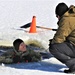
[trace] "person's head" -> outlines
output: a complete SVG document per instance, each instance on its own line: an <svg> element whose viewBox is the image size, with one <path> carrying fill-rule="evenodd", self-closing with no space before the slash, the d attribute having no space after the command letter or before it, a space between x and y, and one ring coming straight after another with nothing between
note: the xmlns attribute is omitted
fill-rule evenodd
<svg viewBox="0 0 75 75"><path fill-rule="evenodd" d="M16 39L13 43L14 48L17 52L21 51L22 52L26 51L26 46L24 42L22 42L24 41L20 39Z"/></svg>
<svg viewBox="0 0 75 75"><path fill-rule="evenodd" d="M56 6L55 11L56 17L58 18L62 16L63 14L64 16L64 13L68 11L68 7L65 3L61 2L63 3L60 3Z"/></svg>

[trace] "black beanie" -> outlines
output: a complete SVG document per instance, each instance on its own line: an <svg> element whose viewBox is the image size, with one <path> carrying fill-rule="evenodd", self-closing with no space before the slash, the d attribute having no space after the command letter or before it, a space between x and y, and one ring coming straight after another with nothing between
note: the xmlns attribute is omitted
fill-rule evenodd
<svg viewBox="0 0 75 75"><path fill-rule="evenodd" d="M64 3L60 3L56 6L55 13L55 14L60 16L61 17L67 10L68 12L68 6Z"/></svg>
<svg viewBox="0 0 75 75"><path fill-rule="evenodd" d="M19 46L23 41L20 39L16 39L13 43L13 45L16 51L18 51L19 50Z"/></svg>

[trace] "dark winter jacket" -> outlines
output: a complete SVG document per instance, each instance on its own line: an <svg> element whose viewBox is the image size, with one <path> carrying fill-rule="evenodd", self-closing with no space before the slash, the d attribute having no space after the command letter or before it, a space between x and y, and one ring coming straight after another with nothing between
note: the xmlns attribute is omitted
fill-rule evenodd
<svg viewBox="0 0 75 75"><path fill-rule="evenodd" d="M68 40L75 44L75 6L71 5L73 6L70 6L69 10L61 17L58 23L58 29L56 33L53 38L52 43L62 43L67 40Z"/></svg>
<svg viewBox="0 0 75 75"><path fill-rule="evenodd" d="M37 52L37 53L32 50L27 49L27 51L22 53L23 52L17 52L15 53L13 58L13 62L17 63L18 62L36 62L41 60L41 56L39 52Z"/></svg>
<svg viewBox="0 0 75 75"><path fill-rule="evenodd" d="M34 52L33 50L27 49L27 51L25 52L17 52L16 50L8 51L1 55L0 58L0 63L4 63L8 64L11 63L9 64L14 63L27 62L37 62L41 60L41 54L38 52Z"/></svg>

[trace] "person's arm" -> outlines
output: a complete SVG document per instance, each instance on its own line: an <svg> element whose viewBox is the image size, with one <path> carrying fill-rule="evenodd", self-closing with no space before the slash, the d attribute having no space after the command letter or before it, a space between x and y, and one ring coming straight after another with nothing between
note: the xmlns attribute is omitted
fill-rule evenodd
<svg viewBox="0 0 75 75"><path fill-rule="evenodd" d="M38 52L36 52L32 50L30 50L30 56L32 56L32 61L40 61L42 57L40 53Z"/></svg>
<svg viewBox="0 0 75 75"><path fill-rule="evenodd" d="M13 61L11 57L1 56L0 57L0 63L10 64L14 62Z"/></svg>
<svg viewBox="0 0 75 75"><path fill-rule="evenodd" d="M10 64L13 63L12 54L14 53L11 51L12 52L8 51L6 52L0 56L0 63Z"/></svg>
<svg viewBox="0 0 75 75"><path fill-rule="evenodd" d="M65 18L67 19L63 18L59 24L58 30L57 31L53 38L52 43L61 43L65 41L66 41L66 39L74 29L75 27L74 28L75 25L72 25L70 21L70 18Z"/></svg>

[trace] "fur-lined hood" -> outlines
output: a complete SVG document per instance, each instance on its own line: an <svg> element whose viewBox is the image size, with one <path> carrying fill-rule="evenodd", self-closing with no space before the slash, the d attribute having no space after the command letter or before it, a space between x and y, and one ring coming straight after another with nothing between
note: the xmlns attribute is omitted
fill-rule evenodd
<svg viewBox="0 0 75 75"><path fill-rule="evenodd" d="M70 17L69 16L75 17L75 6L73 5L72 4L69 8L69 10L62 16L66 17Z"/></svg>

